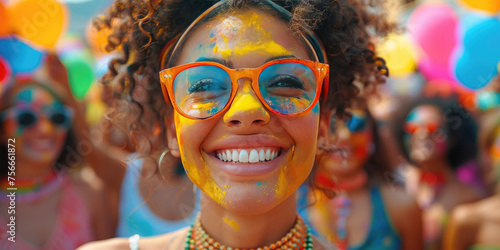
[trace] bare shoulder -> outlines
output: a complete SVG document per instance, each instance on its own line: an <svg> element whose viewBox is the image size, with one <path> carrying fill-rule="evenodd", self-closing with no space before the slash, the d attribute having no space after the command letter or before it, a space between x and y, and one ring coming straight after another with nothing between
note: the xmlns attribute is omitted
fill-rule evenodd
<svg viewBox="0 0 500 250"><path fill-rule="evenodd" d="M399 233L405 235L421 228L422 221L422 212L420 208L414 199L407 194L403 189L398 187L387 185L381 186L381 191L385 206L389 217Z"/></svg>
<svg viewBox="0 0 500 250"><path fill-rule="evenodd" d="M397 215L399 214L404 215L408 215L408 213L420 213L420 210L415 200L406 193L403 188L398 187L390 185L381 185L381 192L386 208L391 215Z"/></svg>
<svg viewBox="0 0 500 250"><path fill-rule="evenodd" d="M71 182L77 191L83 195L87 199L93 195L101 194L104 187L103 183L100 178L99 179L93 170L88 167L83 167L82 169L70 174L69 178Z"/></svg>
<svg viewBox="0 0 500 250"><path fill-rule="evenodd" d="M329 243L326 242L314 236L312 236L313 242L313 246L314 250L333 250L337 249L337 248Z"/></svg>
<svg viewBox="0 0 500 250"><path fill-rule="evenodd" d="M483 216L482 215L484 208L488 206L485 203L486 199L485 201L481 201L474 203L465 204L459 205L454 209L452 211L450 218L454 225L461 227L474 227L481 222Z"/></svg>

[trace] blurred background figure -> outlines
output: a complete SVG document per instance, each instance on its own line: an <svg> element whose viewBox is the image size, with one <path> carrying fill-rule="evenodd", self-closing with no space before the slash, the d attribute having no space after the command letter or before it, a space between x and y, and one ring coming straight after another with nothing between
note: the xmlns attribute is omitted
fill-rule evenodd
<svg viewBox="0 0 500 250"><path fill-rule="evenodd" d="M347 117L343 120L339 119L332 113L330 121L322 121L320 128L320 133L329 134L330 141L335 147L329 149L319 157L313 179L319 188L314 192L315 196L312 200L313 205L308 212L313 228L323 237L342 249L423 249L421 212L416 203L406 194L403 189L386 182L383 176L389 176L391 172L385 160L384 151L381 147L379 135L376 124L369 112L364 106L358 103L358 108L350 109L351 117ZM327 195L332 193L336 196L332 199Z"/></svg>
<svg viewBox="0 0 500 250"><path fill-rule="evenodd" d="M109 223L102 183L83 167L83 162L71 161L78 142L74 134L74 122L75 109L79 108L69 89L64 67L55 55L50 54L42 61L42 65L33 76L21 79L14 74L4 81L1 92L0 117L1 144L0 149L2 192L7 192L7 187L16 187L15 224L15 242L7 240L11 235L7 233L10 229L7 225L12 214L7 214L9 203L7 193L3 193L0 202L2 208L0 233L1 231L0 249L73 249L91 240L104 239L112 236L112 230ZM9 174L10 170L3 163L8 163L7 142L15 146L15 175ZM13 185L7 180L8 175L15 179ZM79 166L79 171L71 170Z"/></svg>
<svg viewBox="0 0 500 250"><path fill-rule="evenodd" d="M493 196L477 202L470 204L461 205L454 209L446 232L444 249L448 250L475 249L500 249L500 237L498 237L500 230L500 127L500 109L497 101L495 107L481 114L480 120L479 147L481 155L481 162L486 184L492 188Z"/></svg>
<svg viewBox="0 0 500 250"><path fill-rule="evenodd" d="M425 249L441 249L442 233L448 221L451 210L457 205L475 201L481 198L480 192L473 187L464 184L457 178L455 170L465 164L475 164L477 152L476 140L477 136L477 127L472 116L466 111L452 98L435 97L431 98L421 99L409 104L407 108L403 110L397 124L399 129L397 135L403 152L408 160L415 168L408 169L406 177L406 187L411 196L415 198L423 211Z"/></svg>

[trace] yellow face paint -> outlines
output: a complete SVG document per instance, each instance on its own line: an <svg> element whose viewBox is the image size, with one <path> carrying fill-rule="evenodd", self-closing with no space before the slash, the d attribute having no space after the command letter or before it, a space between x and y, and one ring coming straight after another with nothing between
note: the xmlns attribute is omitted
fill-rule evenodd
<svg viewBox="0 0 500 250"><path fill-rule="evenodd" d="M263 27L263 22L261 16L257 13L245 13L236 17L234 16L225 17L221 19L221 24L216 27L217 34L210 40L216 43L213 48L213 54L220 54L223 58L227 58L233 55L236 56L241 56L253 53L259 53L272 55L274 57L288 55L292 53L273 40L272 34ZM232 39L238 36L244 38L240 40ZM249 32L252 36L248 37ZM257 37L260 39L253 39Z"/></svg>
<svg viewBox="0 0 500 250"><path fill-rule="evenodd" d="M226 205L228 203L224 200L227 192L223 190L215 183L210 170L201 156L199 152L194 152L182 146L185 142L184 141L183 135L190 135L182 129L187 128L196 123L196 120L189 119L176 113L174 116L174 120L176 127L176 132L180 147L179 147L183 165L187 172L188 177L202 190L213 199L213 200L222 205Z"/></svg>
<svg viewBox="0 0 500 250"><path fill-rule="evenodd" d="M232 219L230 220L226 217L224 217L223 220L225 223L232 227L235 231L239 231L240 228L237 222Z"/></svg>

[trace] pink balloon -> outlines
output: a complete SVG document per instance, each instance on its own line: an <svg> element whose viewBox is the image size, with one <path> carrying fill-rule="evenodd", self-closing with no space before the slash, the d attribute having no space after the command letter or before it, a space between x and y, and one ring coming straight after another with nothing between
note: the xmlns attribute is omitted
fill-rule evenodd
<svg viewBox="0 0 500 250"><path fill-rule="evenodd" d="M414 40L422 49L425 54L424 56L430 58L436 63L445 66L448 64L450 54L457 41L456 35L456 31L458 23L458 19L453 9L445 3L435 2L420 5L411 15L408 25L408 31Z"/></svg>
<svg viewBox="0 0 500 250"><path fill-rule="evenodd" d="M430 58L426 57L420 59L420 61L418 65L418 68L421 73L427 81L440 80L442 80L455 81L449 70L448 64L444 65L437 63Z"/></svg>

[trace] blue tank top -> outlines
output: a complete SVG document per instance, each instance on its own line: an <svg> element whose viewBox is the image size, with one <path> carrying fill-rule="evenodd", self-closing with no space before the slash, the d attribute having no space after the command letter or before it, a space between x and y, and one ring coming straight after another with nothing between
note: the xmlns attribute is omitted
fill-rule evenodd
<svg viewBox="0 0 500 250"><path fill-rule="evenodd" d="M135 234L146 237L168 233L189 226L195 219L200 209L200 197L198 189L196 196L196 201L194 209L186 207L186 211L192 210L188 216L181 220L175 221L171 221L161 218L154 213L145 202L139 190L140 175L143 164L143 160L139 158L132 161L127 164L126 171L121 187L119 210L119 218L116 236L121 237L129 237Z"/></svg>
<svg viewBox="0 0 500 250"><path fill-rule="evenodd" d="M401 249L401 241L400 237L391 222L386 212L383 199L380 192L379 187L372 187L370 190L370 196L372 204L372 217L370 227L367 236L363 243L353 246L349 246L349 250L363 250L367 249L372 250L397 250Z"/></svg>

